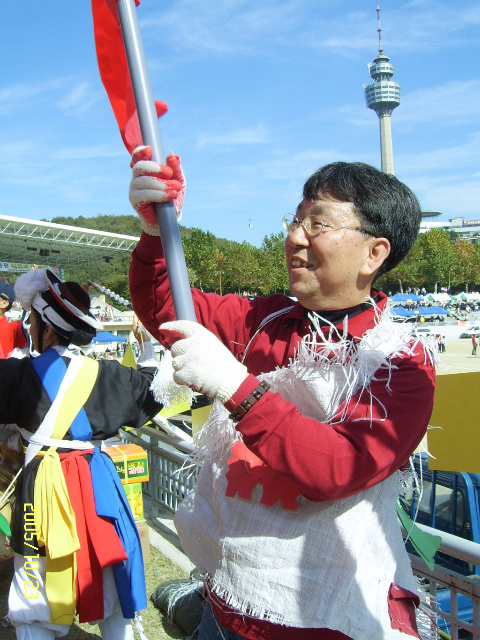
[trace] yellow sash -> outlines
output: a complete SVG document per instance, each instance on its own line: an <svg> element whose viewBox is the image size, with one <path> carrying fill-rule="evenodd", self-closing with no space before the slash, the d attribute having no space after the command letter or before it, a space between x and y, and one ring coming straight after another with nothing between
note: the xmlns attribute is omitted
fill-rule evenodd
<svg viewBox="0 0 480 640"><path fill-rule="evenodd" d="M51 608L50 623L71 625L74 619L76 602L76 563L75 552L81 548L76 531L75 516L71 506L59 456L54 447L50 447L43 455L43 459L39 466L35 481L34 492L34 506L36 517L38 544L46 547L46 575L45 586L47 598ZM99 366L97 361L85 357L81 366L72 382L65 392L62 399L51 437L62 440L76 416L89 397L97 378Z"/></svg>

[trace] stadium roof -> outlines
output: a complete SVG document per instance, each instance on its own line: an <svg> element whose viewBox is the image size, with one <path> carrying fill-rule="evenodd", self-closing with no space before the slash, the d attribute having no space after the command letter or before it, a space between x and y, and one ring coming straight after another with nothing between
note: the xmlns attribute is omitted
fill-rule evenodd
<svg viewBox="0 0 480 640"><path fill-rule="evenodd" d="M70 267L85 264L92 260L110 262L112 258L133 250L139 239L138 237L105 232L78 227L0 215L0 271L7 269L7 264L20 266L36 264L40 266L63 267ZM7 270L21 271L26 270L11 268Z"/></svg>

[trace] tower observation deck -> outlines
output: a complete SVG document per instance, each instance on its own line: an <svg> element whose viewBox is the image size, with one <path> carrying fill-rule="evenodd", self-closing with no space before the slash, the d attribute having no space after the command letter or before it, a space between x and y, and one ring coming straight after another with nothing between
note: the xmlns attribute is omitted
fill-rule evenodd
<svg viewBox="0 0 480 640"><path fill-rule="evenodd" d="M363 86L367 107L375 111L379 117L380 125L381 167L385 173L394 175L393 149L391 127L391 115L393 111L400 103L401 86L393 81L394 67L390 62L390 58L383 53L381 38L380 13L379 3L377 1L377 13L379 45L378 56L368 66L372 83Z"/></svg>

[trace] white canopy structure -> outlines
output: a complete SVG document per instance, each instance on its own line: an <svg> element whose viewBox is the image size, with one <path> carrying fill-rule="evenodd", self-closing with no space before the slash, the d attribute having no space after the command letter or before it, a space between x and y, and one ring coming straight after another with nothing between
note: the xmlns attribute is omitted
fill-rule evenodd
<svg viewBox="0 0 480 640"><path fill-rule="evenodd" d="M40 221L0 215L0 271L11 271L20 272L30 270L32 263L39 266L66 267L75 266L93 261L103 260L108 263L116 256L132 251L138 242L138 237Z"/></svg>

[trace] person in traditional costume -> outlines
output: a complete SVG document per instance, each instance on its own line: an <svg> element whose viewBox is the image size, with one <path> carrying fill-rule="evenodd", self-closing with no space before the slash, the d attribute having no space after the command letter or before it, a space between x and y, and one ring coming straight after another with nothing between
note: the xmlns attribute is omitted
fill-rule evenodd
<svg viewBox="0 0 480 640"><path fill-rule="evenodd" d="M149 389L157 368L157 361L150 343L146 342L137 370L113 361L97 361L81 354L80 348L90 343L101 326L91 313L88 293L76 282L63 282L49 269L40 269L20 276L14 285L17 298L30 315L30 335L37 358L0 360L0 421L16 423L26 443L25 467L17 482L11 528L15 571L9 594L9 619L16 628L17 638L24 640L48 640L66 635L77 611L80 622L98 622L103 638L121 640L133 638L132 619L147 606L144 572L139 535L117 472L111 459L101 450L104 443L119 443L117 435L121 426L140 427L161 408Z"/></svg>
<svg viewBox="0 0 480 640"><path fill-rule="evenodd" d="M15 299L15 291L9 284L0 279L0 359L5 358L16 348L21 349L26 345L27 341L22 329L22 325L21 321L9 321L5 313L10 310Z"/></svg>
<svg viewBox="0 0 480 640"><path fill-rule="evenodd" d="M12 494L16 476L23 463L23 447L15 426L8 424L0 424L0 562L10 558L13 553L10 544L10 529ZM12 307L15 300L15 290L5 281L0 279L0 360L15 355L23 355L27 345L27 331L20 320L9 320L6 314Z"/></svg>
<svg viewBox="0 0 480 640"><path fill-rule="evenodd" d="M134 151L130 199L142 222L142 235L132 255L129 278L133 307L146 329L171 350L174 381L215 398L209 418L198 437L199 473L194 490L188 494L174 516L182 548L203 574L209 601L194 640L248 639L253 640L400 640L406 637L435 637L424 596L414 578L397 519L396 502L406 480L405 464L424 436L433 406L435 375L433 352L391 319L385 294L372 286L375 279L398 264L407 255L418 233L422 213L415 195L397 179L363 163L336 162L325 166L308 178L295 214L284 217L286 259L292 298L279 294L251 299L232 294L222 296L191 289L197 322L175 320L163 249L151 203L177 199L177 213L182 189L178 157L168 157L165 167L151 161L149 147Z"/></svg>

